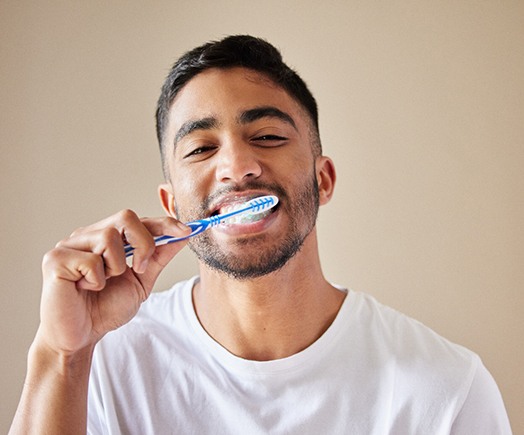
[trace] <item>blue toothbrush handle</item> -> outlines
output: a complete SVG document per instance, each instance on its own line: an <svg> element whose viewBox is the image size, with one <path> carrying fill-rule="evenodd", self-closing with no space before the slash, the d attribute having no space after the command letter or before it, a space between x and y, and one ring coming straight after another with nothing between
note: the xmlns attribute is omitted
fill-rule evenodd
<svg viewBox="0 0 524 435"><path fill-rule="evenodd" d="M278 198L275 196L269 195L252 199L239 208L233 211L208 217L203 219L190 222L185 224L193 230L189 235L181 237L176 237L165 235L158 236L154 238L155 246L158 246L178 241L181 241L199 234L209 228L226 221L233 216L248 212L255 214L260 213L275 206L278 202ZM124 245L126 258L132 255L135 248L128 244Z"/></svg>
<svg viewBox="0 0 524 435"><path fill-rule="evenodd" d="M203 219L184 224L192 229L190 234L186 236L181 237L177 237L166 235L162 235L154 237L155 246L159 246L175 242L184 240L199 234L204 231L210 226L214 224L210 219ZM129 244L125 244L124 247L126 257L133 255L134 247Z"/></svg>

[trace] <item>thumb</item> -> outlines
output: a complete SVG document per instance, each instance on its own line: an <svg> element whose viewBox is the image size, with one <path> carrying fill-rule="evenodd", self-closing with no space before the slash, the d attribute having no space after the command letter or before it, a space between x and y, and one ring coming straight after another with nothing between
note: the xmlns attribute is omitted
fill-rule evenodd
<svg viewBox="0 0 524 435"><path fill-rule="evenodd" d="M145 261L141 268L142 273L134 272L148 293L151 291L158 277L162 271L169 263L187 244L188 239L156 247L155 251L151 257Z"/></svg>

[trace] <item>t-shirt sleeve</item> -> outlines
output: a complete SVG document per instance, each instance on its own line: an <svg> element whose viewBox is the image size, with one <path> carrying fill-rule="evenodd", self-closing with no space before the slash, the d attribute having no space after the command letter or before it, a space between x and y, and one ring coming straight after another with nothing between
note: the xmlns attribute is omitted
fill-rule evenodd
<svg viewBox="0 0 524 435"><path fill-rule="evenodd" d="M479 359L477 366L470 388L463 405L456 418L452 427L451 434L456 435L474 434L481 435L503 435L512 434L512 432L506 410L499 390L493 378L489 372Z"/></svg>
<svg viewBox="0 0 524 435"><path fill-rule="evenodd" d="M89 382L88 399L87 428L87 435L105 435L109 433L106 425L104 421L104 409L101 392L101 382L100 380L101 374L98 369L97 349L95 349L95 354L93 360ZM108 381L106 384L109 385Z"/></svg>

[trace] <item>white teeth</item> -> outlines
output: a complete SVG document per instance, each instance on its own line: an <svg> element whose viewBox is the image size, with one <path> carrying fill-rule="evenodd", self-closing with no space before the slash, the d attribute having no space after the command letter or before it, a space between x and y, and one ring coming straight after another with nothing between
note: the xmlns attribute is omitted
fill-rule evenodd
<svg viewBox="0 0 524 435"><path fill-rule="evenodd" d="M223 214L232 212L238 209L242 204L237 204L235 205L228 205L223 207L219 210L219 214Z"/></svg>
<svg viewBox="0 0 524 435"><path fill-rule="evenodd" d="M271 210L266 211L261 213L253 214L248 212L239 214L240 215L233 216L225 221L224 223L231 224L244 224L257 222L270 214Z"/></svg>
<svg viewBox="0 0 524 435"><path fill-rule="evenodd" d="M268 210L261 213L251 213L247 212L236 215L229 218L221 223L228 224L244 224L257 222L270 214L272 210ZM226 205L219 210L219 214L224 214L233 212L242 207L246 203L240 203L238 204Z"/></svg>

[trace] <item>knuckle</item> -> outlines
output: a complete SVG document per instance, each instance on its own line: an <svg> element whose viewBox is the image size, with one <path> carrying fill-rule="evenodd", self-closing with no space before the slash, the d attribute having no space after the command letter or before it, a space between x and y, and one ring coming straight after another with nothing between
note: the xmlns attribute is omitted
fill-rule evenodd
<svg viewBox="0 0 524 435"><path fill-rule="evenodd" d="M120 233L116 228L112 227L107 227L101 230L101 238L107 243L113 243L111 242L121 241L121 237L122 237Z"/></svg>
<svg viewBox="0 0 524 435"><path fill-rule="evenodd" d="M123 222L126 223L130 222L135 221L137 220L137 216L135 212L130 209L122 209L118 214L119 219Z"/></svg>
<svg viewBox="0 0 524 435"><path fill-rule="evenodd" d="M56 249L64 247L68 239L64 239L60 240L60 241L56 243L55 248Z"/></svg>
<svg viewBox="0 0 524 435"><path fill-rule="evenodd" d="M59 254L60 250L60 248L55 248L45 253L42 260L42 266L44 269L48 268L53 265L57 262L60 256Z"/></svg>
<svg viewBox="0 0 524 435"><path fill-rule="evenodd" d="M100 269L101 268L103 270L104 263L102 258L100 255L94 254L85 255L84 262L86 269L93 270L95 271Z"/></svg>
<svg viewBox="0 0 524 435"><path fill-rule="evenodd" d="M50 274L53 275L55 271L61 269L65 262L67 257L65 249L61 248L54 248L44 254L42 261L41 267L44 274L46 276Z"/></svg>
<svg viewBox="0 0 524 435"><path fill-rule="evenodd" d="M70 234L69 238L72 238L77 236L85 231L85 229L84 227L80 227L76 229Z"/></svg>

